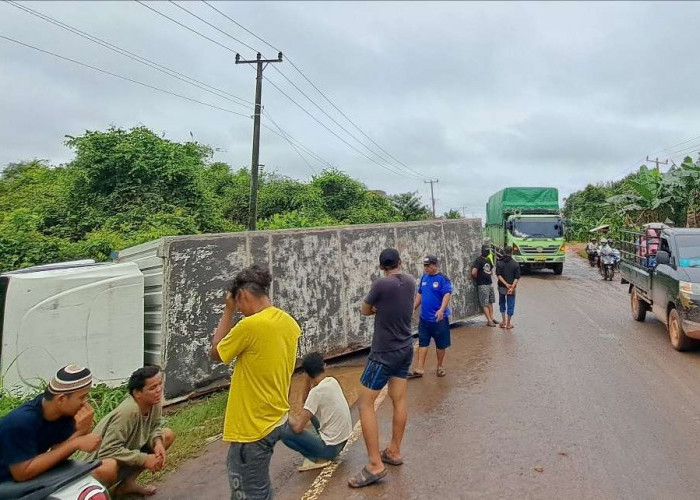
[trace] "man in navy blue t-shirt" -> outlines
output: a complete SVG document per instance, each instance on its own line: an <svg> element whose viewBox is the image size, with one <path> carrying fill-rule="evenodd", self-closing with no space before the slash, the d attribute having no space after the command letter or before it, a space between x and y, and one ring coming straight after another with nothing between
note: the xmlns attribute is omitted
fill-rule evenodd
<svg viewBox="0 0 700 500"><path fill-rule="evenodd" d="M418 365L416 369L410 373L408 378L417 378L423 376L426 358L431 339L435 342L437 358L437 375L441 377L447 375L444 366L444 360L447 348L451 345L449 321L450 310L449 304L453 288L451 281L440 270L437 257L433 255L428 255L423 259L424 273L419 283L413 309L420 307Z"/></svg>
<svg viewBox="0 0 700 500"><path fill-rule="evenodd" d="M78 451L93 452L100 443L100 436L90 433L93 422L93 411L86 399L92 385L92 375L89 369L70 365L59 370L48 386L44 394L40 395L15 409L0 420L0 482L12 480L20 482L32 479L51 469Z"/></svg>

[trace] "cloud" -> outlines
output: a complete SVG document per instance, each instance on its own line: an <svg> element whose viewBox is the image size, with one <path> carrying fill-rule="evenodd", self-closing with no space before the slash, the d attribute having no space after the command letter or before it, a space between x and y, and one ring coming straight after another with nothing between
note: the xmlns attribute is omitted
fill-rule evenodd
<svg viewBox="0 0 700 500"><path fill-rule="evenodd" d="M590 183L623 177L647 154L700 134L695 128L700 105L699 67L695 63L695 31L688 21L700 15L700 3L498 3L220 2L215 6L277 46L363 130L391 154L427 178L437 178L438 212L465 206L466 213L481 213L490 193L509 185L557 185L563 196ZM250 165L251 119L214 110L104 75L0 40L0 164L37 157L65 163L72 155L62 144L64 135L115 125L125 127L143 124L175 140L195 139L219 149L215 157L236 167ZM232 53L162 18L133 2L44 2L25 5L252 102L255 76L252 68L234 64ZM372 158L377 158L328 119L278 73L279 69L362 142L376 149L360 132L347 122L286 62L266 69L262 103L278 124L315 152L374 188L390 192L417 191L429 202L429 187L420 179L388 172L352 149L316 123L272 86L273 82L352 145ZM0 7L0 33L158 87L248 115L253 111L171 78L2 3ZM311 170L284 140L263 128L261 159L267 169L295 177L309 177ZM149 4L249 58L255 54L238 43L167 3ZM201 3L183 1L184 6L239 39L271 55L275 52ZM308 159L317 171L323 165Z"/></svg>

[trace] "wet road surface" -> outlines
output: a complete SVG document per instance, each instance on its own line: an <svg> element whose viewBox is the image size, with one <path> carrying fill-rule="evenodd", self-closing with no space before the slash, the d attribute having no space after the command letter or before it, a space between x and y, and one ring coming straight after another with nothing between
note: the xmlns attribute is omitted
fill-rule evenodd
<svg viewBox="0 0 700 500"><path fill-rule="evenodd" d="M671 348L665 328L650 314L644 324L632 321L626 288L617 281L605 283L585 261L571 254L562 277L547 272L525 276L519 288L514 330L507 332L478 323L452 330L453 346L448 352L446 378L434 376L434 353L429 354L428 376L408 382L409 418L403 449L405 465L390 468L388 476L377 484L361 490L347 488L347 478L364 466L366 454L361 437L348 451L321 491L307 492L320 472L297 473L294 468L301 460L281 444L277 445L271 470L277 499L322 498L367 499L556 498L626 498L700 498L700 352L678 353ZM213 443L205 454L169 476L160 486L159 499L202 498L229 498L224 466L226 446L222 443ZM389 442L391 405L388 399L378 408L382 444ZM344 369L346 392L352 393L352 376L359 376L361 360L350 360Z"/></svg>

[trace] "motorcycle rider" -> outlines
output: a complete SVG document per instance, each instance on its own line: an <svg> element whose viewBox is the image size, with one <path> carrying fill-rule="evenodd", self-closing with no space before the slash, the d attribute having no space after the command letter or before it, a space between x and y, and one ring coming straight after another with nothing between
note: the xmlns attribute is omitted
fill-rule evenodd
<svg viewBox="0 0 700 500"><path fill-rule="evenodd" d="M590 262L592 267L596 259L597 261L598 247L597 238L593 237L587 244L585 248L586 253Z"/></svg>

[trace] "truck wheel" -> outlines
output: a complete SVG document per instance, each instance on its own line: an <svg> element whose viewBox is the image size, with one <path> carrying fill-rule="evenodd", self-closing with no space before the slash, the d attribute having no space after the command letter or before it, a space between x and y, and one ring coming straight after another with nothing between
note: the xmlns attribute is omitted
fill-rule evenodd
<svg viewBox="0 0 700 500"><path fill-rule="evenodd" d="M563 267L564 267L563 263L556 263L554 264L553 264L552 268L555 275L561 275L563 272Z"/></svg>
<svg viewBox="0 0 700 500"><path fill-rule="evenodd" d="M648 310L648 303L640 298L635 287L632 291L630 295L631 299L631 305L632 315L635 320L641 322L645 321L646 314Z"/></svg>
<svg viewBox="0 0 700 500"><path fill-rule="evenodd" d="M694 340L686 336L683 330L679 315L675 308L669 312L668 321L668 330L671 343L674 348L678 351L686 351L696 346L696 344Z"/></svg>

